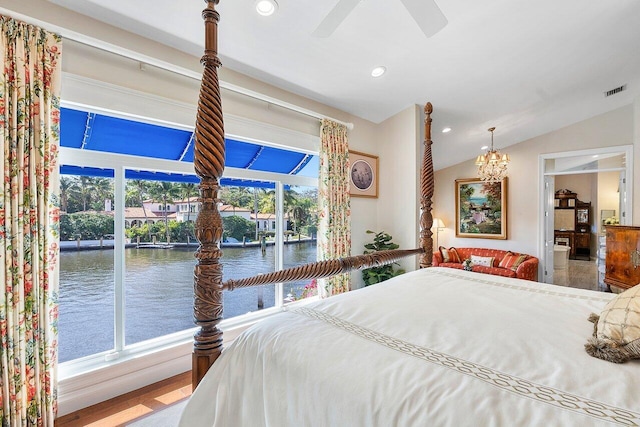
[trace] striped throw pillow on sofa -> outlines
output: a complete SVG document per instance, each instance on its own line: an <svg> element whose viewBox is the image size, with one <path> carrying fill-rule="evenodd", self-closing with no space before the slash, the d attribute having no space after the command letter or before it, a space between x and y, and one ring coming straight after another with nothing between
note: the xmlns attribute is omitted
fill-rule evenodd
<svg viewBox="0 0 640 427"><path fill-rule="evenodd" d="M526 255L515 254L511 252L508 252L503 259L499 262L499 267L504 268L510 269L516 271L519 265L529 257Z"/></svg>
<svg viewBox="0 0 640 427"><path fill-rule="evenodd" d="M460 257L458 253L454 247L452 247L448 249L440 245L439 250L442 256L444 264L445 263L460 263L462 262Z"/></svg>

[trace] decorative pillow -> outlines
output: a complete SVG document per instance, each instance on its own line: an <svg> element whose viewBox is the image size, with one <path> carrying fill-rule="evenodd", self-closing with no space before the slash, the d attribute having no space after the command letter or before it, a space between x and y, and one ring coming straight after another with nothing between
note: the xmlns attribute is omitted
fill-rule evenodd
<svg viewBox="0 0 640 427"><path fill-rule="evenodd" d="M517 271L518 266L528 258L528 255L523 255L515 254L511 252L507 252L503 259L499 262L499 267L514 270L512 271Z"/></svg>
<svg viewBox="0 0 640 427"><path fill-rule="evenodd" d="M440 245L439 250L443 258L443 262L448 263L448 262L453 263L460 263L462 262L460 257L458 253L454 247L447 249L445 247L441 246Z"/></svg>
<svg viewBox="0 0 640 427"><path fill-rule="evenodd" d="M473 255L471 255L470 260L471 258L471 263L474 265L478 265L488 267L493 267L494 257L484 257Z"/></svg>
<svg viewBox="0 0 640 427"><path fill-rule="evenodd" d="M613 298L605 307L600 316L592 313L588 319L594 323L593 338L588 339L585 349L589 355L615 363L622 363L635 358L640 358L640 286L636 285Z"/></svg>

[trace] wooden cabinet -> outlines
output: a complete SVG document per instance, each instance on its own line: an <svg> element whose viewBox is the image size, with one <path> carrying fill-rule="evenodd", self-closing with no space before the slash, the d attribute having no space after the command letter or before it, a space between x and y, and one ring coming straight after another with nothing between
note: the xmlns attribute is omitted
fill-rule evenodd
<svg viewBox="0 0 640 427"><path fill-rule="evenodd" d="M591 254L591 203L578 200L577 195L569 190L558 190L555 196L555 206L556 206L554 218L555 227L554 240L555 244L560 244L570 246L570 251L569 255L571 259L575 259L590 260Z"/></svg>
<svg viewBox="0 0 640 427"><path fill-rule="evenodd" d="M590 260L590 253L591 237L590 233L582 233L576 232L574 236L574 240L575 250L574 255L575 259Z"/></svg>
<svg viewBox="0 0 640 427"><path fill-rule="evenodd" d="M604 282L608 285L623 289L626 289L634 286L640 282L640 227L626 226L606 226L606 244L605 275Z"/></svg>
<svg viewBox="0 0 640 427"><path fill-rule="evenodd" d="M574 237L575 251L574 255L575 259L581 259L588 260L590 259L591 251L591 203L582 202L577 199L575 211L575 235Z"/></svg>

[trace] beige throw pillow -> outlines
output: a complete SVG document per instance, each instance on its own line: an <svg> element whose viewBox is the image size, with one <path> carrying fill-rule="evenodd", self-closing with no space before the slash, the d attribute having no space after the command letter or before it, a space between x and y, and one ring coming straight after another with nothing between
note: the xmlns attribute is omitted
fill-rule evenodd
<svg viewBox="0 0 640 427"><path fill-rule="evenodd" d="M493 267L494 259L496 258L492 257L485 257L473 255L470 257L472 265L475 265L489 267Z"/></svg>
<svg viewBox="0 0 640 427"><path fill-rule="evenodd" d="M634 358L640 358L640 285L636 285L613 298L605 307L600 316L593 313L588 319L594 323L594 333L585 346L586 352L592 356L616 363L622 363Z"/></svg>

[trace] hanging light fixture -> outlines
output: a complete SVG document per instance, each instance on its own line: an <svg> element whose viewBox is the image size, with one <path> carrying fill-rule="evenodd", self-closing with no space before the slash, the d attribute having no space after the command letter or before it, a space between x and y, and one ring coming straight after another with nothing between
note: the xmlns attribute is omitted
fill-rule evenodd
<svg viewBox="0 0 640 427"><path fill-rule="evenodd" d="M508 154L502 154L498 151L494 149L493 134L495 127L492 127L487 130L491 133L491 146L487 153L478 156L475 163L478 167L478 176L481 180L489 182L499 182L507 176L507 164L509 163L510 159Z"/></svg>

